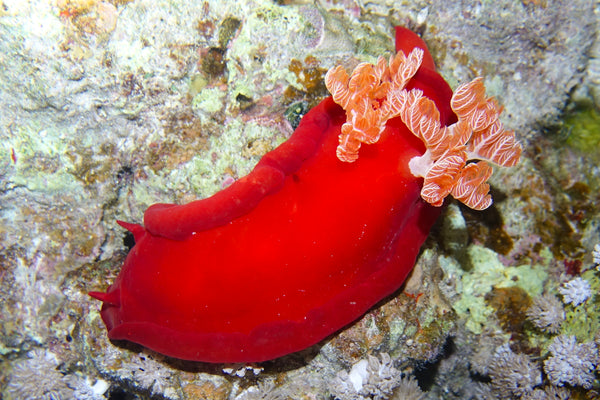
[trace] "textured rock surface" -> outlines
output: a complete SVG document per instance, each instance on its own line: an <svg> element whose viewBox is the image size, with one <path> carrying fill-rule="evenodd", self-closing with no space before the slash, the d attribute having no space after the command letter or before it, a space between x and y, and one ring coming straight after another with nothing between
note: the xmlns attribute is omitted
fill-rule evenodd
<svg viewBox="0 0 600 400"><path fill-rule="evenodd" d="M82 0L0 0L0 317L0 388L5 399L50 397L88 399L118 398L221 399L327 399L333 382L360 362L414 374L429 398L483 396L494 388L472 382L472 371L483 376L496 348L509 341L513 350L543 356L550 340L513 322L526 299L545 293L555 294L568 273L591 266L591 248L600 241L599 203L600 175L597 158L568 147L555 129L572 94L598 109L597 22L593 1L499 1L327 2L216 1ZM109 343L98 313L99 304L87 296L87 291L104 289L114 278L126 252L124 233L115 223L116 219L139 222L146 207L155 202L184 202L207 196L248 172L260 156L287 138L302 112L327 95L321 80L326 69L340 62L349 66L392 50L391 28L398 23L422 33L442 73L453 86L481 74L489 89L505 107L504 122L526 141L524 158L519 167L494 174L495 205L483 214L453 206L430 239L405 290L386 301L348 329L303 352L256 366L230 366L187 363L165 358L134 345ZM592 300L577 309L567 306L563 331L588 344L596 327L581 321L597 319L598 307ZM392 364L378 364L368 355L390 354ZM584 277L595 285L598 278L589 270ZM512 302L498 304L501 293ZM496 312L504 306L515 314Z"/></svg>

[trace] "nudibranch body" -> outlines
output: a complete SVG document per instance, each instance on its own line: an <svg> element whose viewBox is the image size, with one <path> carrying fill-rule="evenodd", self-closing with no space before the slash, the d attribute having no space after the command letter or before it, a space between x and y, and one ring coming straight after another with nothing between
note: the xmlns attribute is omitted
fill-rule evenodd
<svg viewBox="0 0 600 400"><path fill-rule="evenodd" d="M340 68L329 71L326 82L333 95L308 112L290 139L263 157L251 173L210 198L183 205L160 204L151 206L144 215L144 225L120 223L134 234L135 242L116 280L105 293L94 292L90 295L104 302L101 313L111 339L130 340L164 354L182 359L211 362L259 362L295 352L314 344L360 317L373 305L400 288L412 268L420 248L440 212L442 196L450 194L477 207L488 202L486 181L489 170L467 160L486 159L498 163L500 150L482 138L494 123L503 138L512 136L512 147L505 145L504 152L514 152L503 165L515 163L520 150L511 132L505 132L496 120L500 109L482 94L467 87L464 101L457 98L443 79L435 72L432 59L422 41L413 33L400 27L397 32L398 55L386 63L381 59L376 66L362 63L350 77ZM449 149L442 150L440 135L453 138ZM474 110L489 117L480 123ZM481 142L485 142L488 150L481 157ZM455 105L462 101L465 111Z"/></svg>

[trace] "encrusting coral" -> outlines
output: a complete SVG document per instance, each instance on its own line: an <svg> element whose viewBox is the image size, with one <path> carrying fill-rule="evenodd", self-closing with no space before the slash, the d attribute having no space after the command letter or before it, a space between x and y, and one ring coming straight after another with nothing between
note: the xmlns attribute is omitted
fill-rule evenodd
<svg viewBox="0 0 600 400"><path fill-rule="evenodd" d="M459 120L450 126L441 126L439 120L440 114L435 104L418 89L405 90L405 86L421 66L423 51L419 48L414 48L407 57L401 50L387 64L381 56L375 65L360 63L350 76L340 65L329 71L325 78L326 85L336 103L343 107L347 116L347 121L342 127L336 154L341 161L352 162L358 160L358 152L362 143L369 144L377 142L389 119L399 116L410 131L424 142L427 151L421 156L413 158L409 164L412 175L425 178L421 193L422 198L434 206L441 206L445 197L449 194L473 209L481 210L487 208L492 202L487 181L493 171L487 161L503 166L514 166L518 161L522 150L515 138L514 132L505 130L498 118L502 109L494 99L486 97L482 77L457 87L451 99L451 107Z"/></svg>

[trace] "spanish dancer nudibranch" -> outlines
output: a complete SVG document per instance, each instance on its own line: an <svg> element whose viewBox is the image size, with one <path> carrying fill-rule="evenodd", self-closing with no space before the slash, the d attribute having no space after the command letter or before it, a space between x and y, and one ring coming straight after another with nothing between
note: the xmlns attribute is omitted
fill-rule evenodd
<svg viewBox="0 0 600 400"><path fill-rule="evenodd" d="M251 173L211 197L183 205L155 204L145 212L143 225L118 222L134 234L135 242L115 282L105 292L90 292L91 296L103 302L101 313L110 339L128 340L175 358L209 362L257 362L276 358L309 347L359 318L380 300L399 289L413 267L420 248L439 215L445 196L450 195L477 210L491 205L487 181L492 171L489 162L509 167L516 164L522 151L512 132L505 130L498 119L501 109L493 99L487 98L480 77L453 92L436 70L423 40L407 29L396 28L396 55L387 62L381 57L375 65L361 63L350 76L339 66L326 73L326 84L332 95L307 113L290 139L262 157Z"/></svg>

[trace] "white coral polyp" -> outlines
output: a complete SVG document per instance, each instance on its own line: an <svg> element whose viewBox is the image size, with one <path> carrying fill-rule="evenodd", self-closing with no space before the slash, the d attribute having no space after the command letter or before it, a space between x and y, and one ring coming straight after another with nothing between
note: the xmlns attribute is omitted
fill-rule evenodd
<svg viewBox="0 0 600 400"><path fill-rule="evenodd" d="M390 398L395 388L399 386L402 382L401 373L393 366L393 362L388 354L382 352L381 359L370 355L366 358L354 364L349 373L345 371L339 372L331 384L330 389L332 393L337 399L344 400L382 400Z"/></svg>
<svg viewBox="0 0 600 400"><path fill-rule="evenodd" d="M592 252L593 262L599 266L600 268L600 244L596 244L593 251Z"/></svg>
<svg viewBox="0 0 600 400"><path fill-rule="evenodd" d="M497 348L495 354L489 367L489 375L492 380L491 384L493 388L505 398L520 398L528 395L533 391L534 387L539 386L542 382L542 377L541 372L537 364L533 362L527 355L520 353L514 353L510 348L508 343Z"/></svg>
<svg viewBox="0 0 600 400"><path fill-rule="evenodd" d="M555 338L548 348L552 356L544 362L544 370L552 383L557 386L562 386L565 384L576 386L580 386L586 389L590 389L595 378L594 371L599 362L598 351L594 343L589 343L577 344L575 336L560 335Z"/></svg>
<svg viewBox="0 0 600 400"><path fill-rule="evenodd" d="M577 277L565 283L559 290L560 293L563 297L563 302L566 304L573 304L573 306L578 306L586 301L591 295L591 287L589 282L579 277Z"/></svg>
<svg viewBox="0 0 600 400"><path fill-rule="evenodd" d="M367 380L369 375L367 371L368 364L368 360L362 360L353 365L348 376L348 380L352 385L354 389L357 393L361 391L364 385Z"/></svg>
<svg viewBox="0 0 600 400"><path fill-rule="evenodd" d="M527 317L531 320L536 327L544 331L551 333L558 333L565 318L565 312L559 299L555 296L550 294L546 294L535 299L532 304L526 312Z"/></svg>

